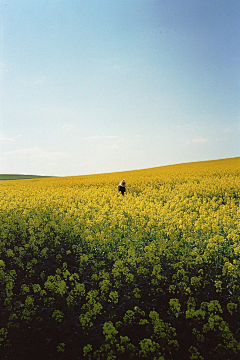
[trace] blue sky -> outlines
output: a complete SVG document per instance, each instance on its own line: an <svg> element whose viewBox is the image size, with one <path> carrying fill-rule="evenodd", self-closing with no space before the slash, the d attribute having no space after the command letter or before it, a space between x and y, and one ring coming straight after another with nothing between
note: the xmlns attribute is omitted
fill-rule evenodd
<svg viewBox="0 0 240 360"><path fill-rule="evenodd" d="M129 170L179 163L240 156L240 1L220 0L137 0L1 0L1 84L0 173L20 173L54 175L78 175Z"/></svg>

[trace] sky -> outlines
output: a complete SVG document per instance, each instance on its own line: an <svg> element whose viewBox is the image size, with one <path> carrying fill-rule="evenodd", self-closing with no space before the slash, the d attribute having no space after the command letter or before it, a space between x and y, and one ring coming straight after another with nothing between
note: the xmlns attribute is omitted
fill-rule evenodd
<svg viewBox="0 0 240 360"><path fill-rule="evenodd" d="M1 39L0 60L0 174L36 174L66 176L91 174L140 169L187 162L219 159L240 156L240 2L235 0L39 0L0 0Z"/></svg>

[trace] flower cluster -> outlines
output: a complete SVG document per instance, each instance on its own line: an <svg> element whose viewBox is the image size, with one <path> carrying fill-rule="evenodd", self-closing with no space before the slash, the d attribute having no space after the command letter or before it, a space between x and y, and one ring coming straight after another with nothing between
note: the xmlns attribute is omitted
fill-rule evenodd
<svg viewBox="0 0 240 360"><path fill-rule="evenodd" d="M27 355L35 359L51 358L60 359L137 359L141 358L166 360L179 359L237 359L240 355L240 259L240 212L239 208L240 192L240 158L177 165L143 170L87 176L9 181L0 182L0 351L7 360ZM116 185L123 176L127 180L128 194L124 196L115 193Z"/></svg>

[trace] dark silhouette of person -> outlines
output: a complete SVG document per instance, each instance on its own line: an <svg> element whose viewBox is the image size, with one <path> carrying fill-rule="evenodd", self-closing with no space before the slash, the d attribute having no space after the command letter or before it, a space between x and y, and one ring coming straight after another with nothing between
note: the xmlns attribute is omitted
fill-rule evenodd
<svg viewBox="0 0 240 360"><path fill-rule="evenodd" d="M124 194L127 194L126 185L126 183L124 179L119 183L119 185L117 187L117 193L120 192L121 192L121 193L124 197Z"/></svg>

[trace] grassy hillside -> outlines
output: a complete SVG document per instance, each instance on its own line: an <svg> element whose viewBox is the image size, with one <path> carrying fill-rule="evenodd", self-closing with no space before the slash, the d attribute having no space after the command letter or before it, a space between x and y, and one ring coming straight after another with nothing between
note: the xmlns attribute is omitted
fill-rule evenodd
<svg viewBox="0 0 240 360"><path fill-rule="evenodd" d="M50 177L48 176L32 175L18 174L0 174L0 180L15 180L28 179L43 178Z"/></svg>

